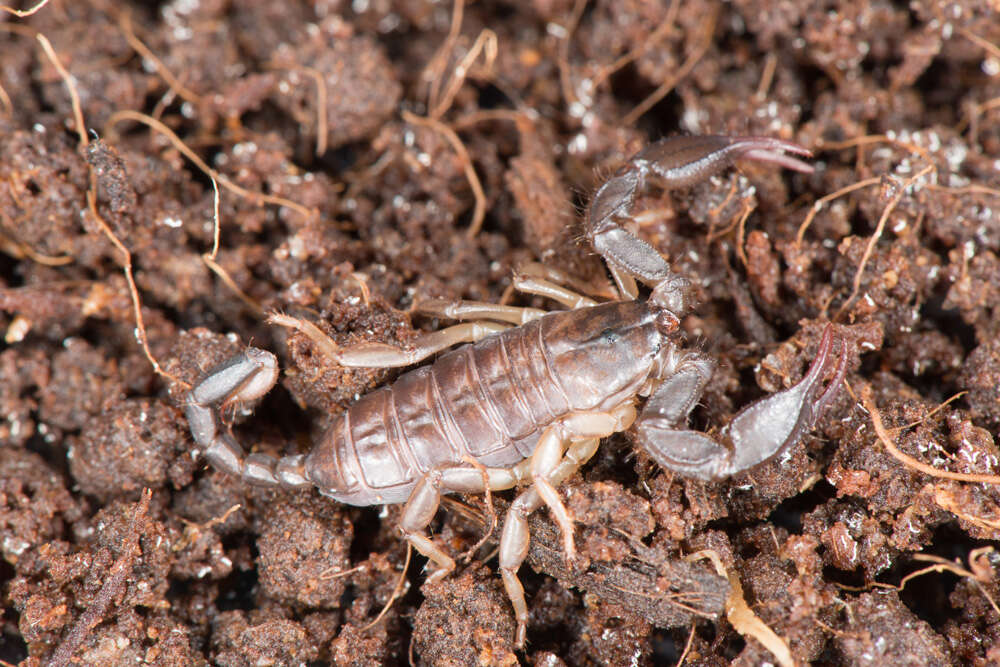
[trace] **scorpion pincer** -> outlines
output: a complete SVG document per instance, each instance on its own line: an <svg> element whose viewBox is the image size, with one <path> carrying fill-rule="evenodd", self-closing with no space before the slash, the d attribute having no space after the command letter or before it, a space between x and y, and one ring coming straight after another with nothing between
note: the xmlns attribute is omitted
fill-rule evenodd
<svg viewBox="0 0 1000 667"><path fill-rule="evenodd" d="M545 504L562 531L566 558L574 558L573 520L555 489L594 454L600 439L635 425L639 446L664 468L702 480L717 480L751 468L796 445L837 392L847 370L845 344L831 382L823 387L833 348L832 327L825 329L816 357L801 382L746 407L715 437L685 429L687 418L712 375L715 361L699 351L681 349L670 337L690 307L689 281L673 273L663 256L620 226L630 217L636 194L651 182L667 189L696 183L744 158L809 173L813 168L796 157L811 154L798 144L765 137L690 136L658 141L637 154L596 191L584 224L587 238L605 260L623 298L600 304L559 284L559 273L539 267L514 277L519 290L555 299L569 309L553 312L475 302L432 301L418 306L420 312L467 322L418 337L405 349L373 342L340 349L309 322L277 314L271 321L302 331L335 362L352 367L399 367L414 364L459 343L469 343L401 376L394 382L362 397L335 420L310 453L279 458L244 452L220 417L222 408L263 396L276 382L279 372L275 355L252 347L210 371L189 393L186 410L193 438L211 464L252 484L295 488L315 486L324 495L351 505L405 503L398 528L407 541L437 566L431 581L451 573L456 562L426 535L443 494L492 491L524 486L509 508L500 536L499 565L517 620L516 645L523 646L529 612L517 573L529 548L528 515ZM649 298L639 301L636 279L652 288ZM637 417L636 398L649 397Z"/></svg>

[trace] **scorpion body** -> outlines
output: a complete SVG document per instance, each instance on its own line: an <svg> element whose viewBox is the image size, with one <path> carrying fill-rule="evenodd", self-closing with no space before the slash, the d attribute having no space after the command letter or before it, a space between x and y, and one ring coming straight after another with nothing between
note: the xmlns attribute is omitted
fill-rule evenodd
<svg viewBox="0 0 1000 667"><path fill-rule="evenodd" d="M245 452L222 422L222 408L264 395L278 379L278 364L273 354L252 347L209 372L189 393L186 412L194 439L212 465L255 484L295 488L312 486L337 501L358 505L406 502L398 527L407 541L439 567L429 578L440 578L455 568L454 560L425 534L444 493L474 493L524 486L508 510L500 538L499 567L518 622L516 644L523 645L529 613L517 573L529 549L528 514L546 504L562 532L566 558L574 558L573 521L555 488L593 455L601 438L635 425L639 446L666 469L708 480L723 478L764 462L797 443L835 394L846 372L846 351L842 349L833 380L824 388L823 380L833 353L832 327L827 327L812 365L800 382L747 407L714 437L684 429L686 420L712 375L715 362L701 352L683 349L674 338L680 319L690 308L689 286L654 249L625 231L618 222L629 217L636 193L651 180L668 187L693 184L742 157L809 172L812 167L786 154L809 155L801 146L769 138L685 137L656 143L639 153L597 191L585 222L587 237L606 261L624 299L601 304L558 285L558 273L539 267L514 278L518 289L557 300L571 309L554 313L474 302L426 302L418 310L441 317L470 321L419 337L404 349L373 342L340 349L311 323L286 316L273 316L271 321L303 331L326 354L343 366L408 366L459 343L472 343L441 355L434 363L402 374L394 383L367 394L336 419L310 453L279 458ZM652 286L649 298L639 301L635 279ZM635 405L638 396L648 397L638 417Z"/></svg>
<svg viewBox="0 0 1000 667"><path fill-rule="evenodd" d="M584 310L556 312L442 355L432 364L407 372L396 381L362 397L340 416L304 461L304 478L335 500L356 505L405 502L422 475L442 466L471 459L487 467L510 467L532 455L544 430L569 413L610 411L633 398L647 378L665 339L656 325L656 313L641 302L612 302Z"/></svg>

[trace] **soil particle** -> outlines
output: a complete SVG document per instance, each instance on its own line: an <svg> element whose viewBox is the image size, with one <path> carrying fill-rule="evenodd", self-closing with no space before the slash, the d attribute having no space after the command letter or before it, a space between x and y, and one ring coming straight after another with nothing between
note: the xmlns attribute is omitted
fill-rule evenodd
<svg viewBox="0 0 1000 667"><path fill-rule="evenodd" d="M77 500L67 490L60 475L51 469L38 454L15 448L4 448L0 457L0 533L4 537L0 547L6 561L15 566L26 551L37 548L63 533L67 524L80 519L83 514Z"/></svg>
<svg viewBox="0 0 1000 667"><path fill-rule="evenodd" d="M184 442L180 411L156 402L137 399L129 399L116 405L106 413L93 418L83 426L80 437L72 437L67 456L71 473L84 492L104 500L119 496L136 497L143 488L160 488L170 481L175 488L180 488L191 482L194 465Z"/></svg>
<svg viewBox="0 0 1000 667"><path fill-rule="evenodd" d="M969 393L966 398L971 414L983 422L995 426L1000 424L1000 340L991 337L971 351L962 366L958 380L959 386L966 387Z"/></svg>
<svg viewBox="0 0 1000 667"><path fill-rule="evenodd" d="M674 627L691 621L692 617L711 617L721 613L729 585L704 564L692 563L677 557L675 546L668 539L657 540L649 547L642 540L654 526L648 502L624 490L618 484L598 483L593 485L566 487L567 505L579 523L576 535L577 557L573 562L567 562L563 553L561 537L553 524L540 518L531 519L532 542L527 560L533 567L554 576L567 586L576 586L594 596L594 600L608 601L621 614L662 627ZM529 640L533 630L529 626Z"/></svg>
<svg viewBox="0 0 1000 667"><path fill-rule="evenodd" d="M390 648L387 644L387 631L385 627L380 625L369 629L363 629L351 623L343 626L341 631L331 645L331 661L339 667L361 667L374 664L383 664L390 658Z"/></svg>
<svg viewBox="0 0 1000 667"><path fill-rule="evenodd" d="M353 535L352 526L343 510L330 505L328 500L308 496L299 500L268 503L258 525L259 575L263 592L270 597L312 608L325 608L338 607L346 586L345 578L332 575L350 568L348 554Z"/></svg>
<svg viewBox="0 0 1000 667"><path fill-rule="evenodd" d="M285 619L272 619L255 622L247 618L245 613L240 611L228 611L219 615L216 629L212 637L213 663L225 667L253 667L259 665L302 665L318 657L316 649L307 641L308 634L301 624Z"/></svg>
<svg viewBox="0 0 1000 667"><path fill-rule="evenodd" d="M418 611L413 641L415 651L425 663L440 665L515 665L519 662L513 650L515 624L507 611L508 601L499 580L490 569L479 567L469 567L459 575L446 578L440 582L425 584L422 588L425 598Z"/></svg>
<svg viewBox="0 0 1000 667"><path fill-rule="evenodd" d="M318 25L318 29L298 34L293 47L286 43L272 52L273 66L286 71L279 77L272 101L310 134L317 132L317 115L325 113L326 145L331 148L362 139L382 126L394 111L402 91L389 62L375 41L364 35L352 36L350 26L337 17ZM333 93L320 97L316 91L316 77L321 77L325 90ZM327 107L317 112L316 102L325 96Z"/></svg>
<svg viewBox="0 0 1000 667"><path fill-rule="evenodd" d="M881 590L859 595L851 605L846 633L833 640L842 657L851 664L866 665L889 664L911 666L944 666L952 664L946 641L925 622L916 617L901 601L896 591Z"/></svg>

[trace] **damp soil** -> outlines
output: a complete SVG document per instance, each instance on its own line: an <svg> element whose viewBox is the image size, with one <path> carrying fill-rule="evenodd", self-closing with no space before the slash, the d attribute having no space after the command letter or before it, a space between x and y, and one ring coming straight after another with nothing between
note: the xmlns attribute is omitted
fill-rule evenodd
<svg viewBox="0 0 1000 667"><path fill-rule="evenodd" d="M991 2L643 2L544 0L521 3L374 2L53 2L26 17L0 11L0 470L0 664L43 665L489 665L762 664L779 659L726 611L734 589L800 665L985 665L1000 663L1000 486L1000 311L1000 21ZM310 320L339 345L371 340L399 345L449 322L413 315L412 305L431 297L556 307L510 290L514 268L541 261L598 290L609 278L580 235L583 210L598 185L650 141L682 134L759 134L795 141L815 151L813 175L748 162L683 191L645 191L636 201L633 229L692 282L697 305L678 335L720 362L692 418L692 427L715 433L742 407L801 378L829 321L848 352L847 383L807 437L784 456L716 484L666 473L637 448L633 431L614 436L560 492L575 519L578 559L568 564L547 510L533 516L531 553L521 570L531 614L524 651L514 648L514 617L497 573L495 534L478 544L512 495L450 497L431 526L436 540L461 559L455 574L431 585L396 533L400 507L347 507L309 493L255 489L207 467L195 450L182 411L186 386L249 343L276 353L284 373L271 394L233 414L235 434L253 451L281 455L307 451L333 415L397 373L336 367L306 338L265 321L274 311ZM47 38L66 75L40 45Z"/></svg>

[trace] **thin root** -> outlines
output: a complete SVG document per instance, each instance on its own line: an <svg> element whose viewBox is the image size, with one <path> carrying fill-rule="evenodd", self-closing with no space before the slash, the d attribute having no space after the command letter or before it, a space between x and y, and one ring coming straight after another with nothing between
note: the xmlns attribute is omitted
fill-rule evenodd
<svg viewBox="0 0 1000 667"><path fill-rule="evenodd" d="M134 277L131 253L117 237L97 210L96 199L97 179L92 167L90 173L90 186L86 195L89 210L105 234L122 255L122 264L133 305L136 324L136 333L143 351L156 373L186 387L190 385L164 370L153 355L148 345L147 336L141 310L141 303ZM67 70L63 67L49 41L43 34L37 33L36 37L48 57L61 76L70 94L73 109L74 119L80 140L80 149L88 146L89 142L75 84Z"/></svg>
<svg viewBox="0 0 1000 667"><path fill-rule="evenodd" d="M933 572L950 572L960 577L970 579L985 597L1000 618L1000 608L983 586L982 583L991 583L995 574L988 564L984 566L981 560L986 560L985 556L989 552L995 551L993 546L986 546L971 551L968 558L971 569L980 571L976 573L963 567L957 562L950 561L935 555L918 553L913 555L913 559L917 561L930 562L935 564L911 573L903 577L897 587L881 583L880 587L887 587L902 591L906 585L911 579Z"/></svg>
<svg viewBox="0 0 1000 667"><path fill-rule="evenodd" d="M560 83L565 103L567 107L579 101L573 88L571 68L569 61L569 50L571 38L578 25L587 4L586 0L576 0L571 14L564 29L564 34L559 45L557 64L559 71Z"/></svg>
<svg viewBox="0 0 1000 667"><path fill-rule="evenodd" d="M881 177L877 176L862 180L842 188L819 199L814 203L803 222L799 228L796 237L796 246L801 246L805 233L815 217L822 209L825 204L831 201L849 193L869 186L878 185L881 181Z"/></svg>
<svg viewBox="0 0 1000 667"><path fill-rule="evenodd" d="M28 17L42 9L50 0L42 0L32 7L26 10L17 10L5 5L0 5L0 10L7 12L21 18Z"/></svg>
<svg viewBox="0 0 1000 667"><path fill-rule="evenodd" d="M861 391L861 402L870 417L877 436L888 452L905 466L936 478L948 479L965 482L993 484L1000 484L1000 476L994 475L961 473L939 469L913 458L899 450L893 441L892 437L883 424L880 411L876 407L870 385L864 385Z"/></svg>
<svg viewBox="0 0 1000 667"><path fill-rule="evenodd" d="M304 218L309 218L313 216L314 212L295 202L285 198L258 192L250 191L232 182L229 178L213 169L206 163L169 128L160 121L148 115L129 110L122 110L114 113L109 118L105 128L105 134L111 134L110 128L124 120L131 120L145 125L165 136L173 146L192 162L200 170L207 175L217 180L225 188L237 195L258 204L269 203L289 208L296 211Z"/></svg>
<svg viewBox="0 0 1000 667"><path fill-rule="evenodd" d="M77 132L80 139L79 144L80 148L85 148L89 143L83 117L78 93L74 82L71 76L62 64L48 39L42 33L37 33L35 37L42 47L47 57L56 69L63 80L70 94L74 120Z"/></svg>
<svg viewBox="0 0 1000 667"><path fill-rule="evenodd" d="M712 36L714 32L719 13L718 8L714 6L701 25L701 33L698 44L678 70L622 119L622 125L631 126L657 103L672 91L679 82L686 78L706 53L713 43Z"/></svg>
<svg viewBox="0 0 1000 667"><path fill-rule="evenodd" d="M302 65L287 67L278 64L272 63L268 66L274 69L297 70L307 74L316 82L316 124L317 132L315 153L317 157L326 153L328 146L328 116L327 112L328 102L328 90L324 74L315 68Z"/></svg>
<svg viewBox="0 0 1000 667"><path fill-rule="evenodd" d="M432 118L418 116L407 111L403 111L402 116L405 122L426 126L440 133L451 145L463 165L463 169L473 194L475 201L472 219L466 233L468 238L474 238L480 230L485 216L486 204L486 198L478 177L474 169L468 151L454 130L440 121Z"/></svg>
<svg viewBox="0 0 1000 667"><path fill-rule="evenodd" d="M122 12L118 17L118 26L129 45L144 59L152 63L156 71L167 84L171 91L185 100L193 104L201 104L201 97L183 85L154 53L140 40L133 30L131 18L128 12Z"/></svg>
<svg viewBox="0 0 1000 667"><path fill-rule="evenodd" d="M934 170L933 164L929 164L910 178L899 184L895 192L885 207L874 232L866 247L854 277L851 293L842 305L835 316L831 319L835 321L844 313L858 295L865 267L873 252L875 247L883 232L888 218L902 199L907 190L922 177Z"/></svg>
<svg viewBox="0 0 1000 667"><path fill-rule="evenodd" d="M97 210L96 201L96 180L92 178L92 187L86 194L89 209L92 215L112 244L118 249L122 256L121 262L131 297L136 325L136 335L146 357L156 373L186 388L191 388L189 383L164 370L150 350L148 343L148 338L141 310L142 305L134 277L131 253L112 231L110 227Z"/></svg>
<svg viewBox="0 0 1000 667"><path fill-rule="evenodd" d="M375 619L360 629L361 633L365 631L377 624L384 616L388 611L393 603L398 597L402 589L410 562L412 554L412 548L409 542L407 542L406 558L397 583L392 592L389 599L381 611Z"/></svg>
<svg viewBox="0 0 1000 667"><path fill-rule="evenodd" d="M677 663L676 667L682 667L692 647L693 641L695 635L696 625L692 623L690 633L684 649Z"/></svg>

